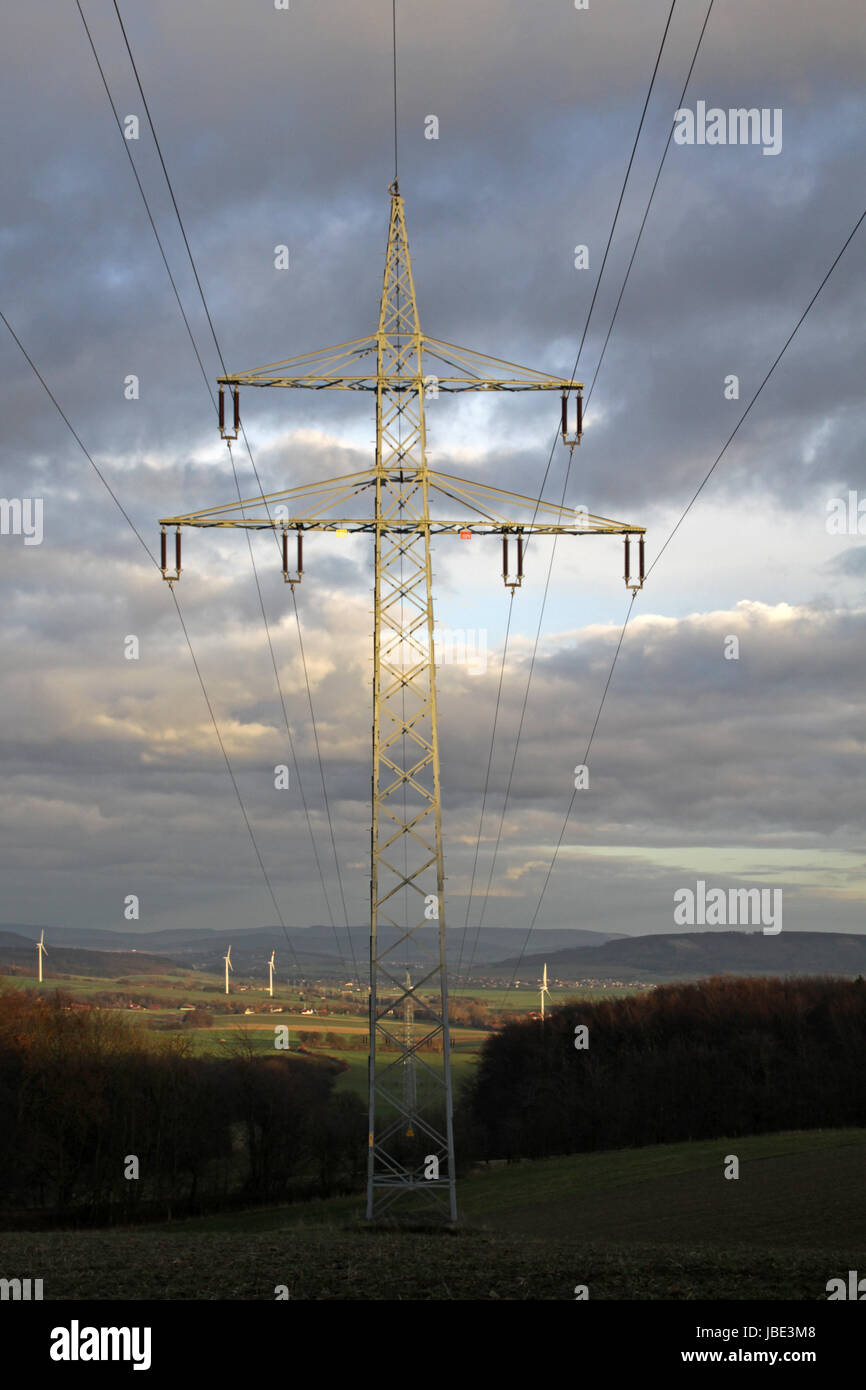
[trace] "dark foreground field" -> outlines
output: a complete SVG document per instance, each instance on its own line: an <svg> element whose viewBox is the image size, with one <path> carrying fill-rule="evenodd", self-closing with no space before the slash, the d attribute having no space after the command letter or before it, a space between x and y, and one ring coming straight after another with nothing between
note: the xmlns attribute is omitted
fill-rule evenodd
<svg viewBox="0 0 866 1390"><path fill-rule="evenodd" d="M572 1300L576 1284L587 1285L590 1299L826 1299L826 1282L855 1268L866 1274L866 1205L862 1198L866 1158L866 1130L835 1130L681 1144L522 1163L477 1174L460 1184L461 1226L453 1233L368 1231L359 1220L358 1197L128 1230L3 1235L4 1273L43 1277L45 1299L274 1299L276 1285L287 1285L291 1299L337 1300L472 1299ZM733 1153L741 1159L739 1180L723 1179L724 1158Z"/></svg>

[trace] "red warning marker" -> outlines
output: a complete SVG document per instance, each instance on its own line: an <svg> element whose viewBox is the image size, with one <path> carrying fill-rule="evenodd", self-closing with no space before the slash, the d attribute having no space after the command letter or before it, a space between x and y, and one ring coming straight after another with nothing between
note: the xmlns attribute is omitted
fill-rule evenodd
<svg viewBox="0 0 866 1390"><path fill-rule="evenodd" d="M460 539L470 539L473 533L469 530L464 529L459 532Z"/></svg>

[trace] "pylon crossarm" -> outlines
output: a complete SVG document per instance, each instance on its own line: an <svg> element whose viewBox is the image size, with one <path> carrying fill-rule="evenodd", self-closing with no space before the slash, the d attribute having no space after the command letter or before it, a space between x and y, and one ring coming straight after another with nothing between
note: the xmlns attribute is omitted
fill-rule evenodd
<svg viewBox="0 0 866 1390"><path fill-rule="evenodd" d="M407 493L386 493L378 522L374 516L328 517L321 514L372 488L377 478L373 469L159 520L159 526L224 527L328 531L375 532L377 528L385 535L437 534L467 530L475 534L537 533L542 534L644 534L644 527L577 510L432 470L426 474L430 489L477 513L468 519L436 519L425 514L422 489L413 484L411 493L421 495L418 510L407 511ZM308 514L273 517L270 509L315 497L320 504ZM524 522L495 512L492 505L530 508L536 519ZM423 567L414 561L413 575L402 581L399 595L409 592L415 573L423 573ZM396 540L391 546L388 556L409 552ZM264 507L266 514L246 515L251 509Z"/></svg>
<svg viewBox="0 0 866 1390"><path fill-rule="evenodd" d="M503 505L532 508L534 516L556 517L558 525L575 522L579 524L579 533L600 531L618 533L625 531L637 534L646 529L568 507L563 507L485 484L442 473L435 470L428 470L431 491L439 492L455 501L470 502L491 519L491 511L482 506L485 501L496 502ZM535 522L527 524L500 516L495 518L507 530L527 531L540 528Z"/></svg>
<svg viewBox="0 0 866 1390"><path fill-rule="evenodd" d="M218 377L218 384L235 388L243 386L311 389L375 390L384 383L390 391L424 390L435 384L438 391L459 392L474 390L582 392L583 382L558 377L420 333L407 331L403 308L396 308L381 321L379 334L327 347L258 368ZM394 301L400 289L403 300L415 298L409 276L399 272L389 290ZM383 343L387 370L364 371L350 370L367 357L379 359ZM440 364L458 371L442 374Z"/></svg>
<svg viewBox="0 0 866 1390"><path fill-rule="evenodd" d="M451 377L439 377L437 383L440 390L543 390L565 392L583 391L583 383L572 379L564 379L444 341L422 335L423 349L433 358L449 365L457 365L469 370L469 376ZM510 369L511 375L492 375L489 368Z"/></svg>
<svg viewBox="0 0 866 1390"><path fill-rule="evenodd" d="M245 524L280 526L287 523L280 520L274 521L269 514L269 507L277 505L321 498L320 507L326 509L362 492L375 482L375 469L365 469L358 472L301 485L275 493L251 497L163 519L158 524L163 525L196 525L219 524L221 520L230 525ZM253 507L265 509L266 518L246 518L243 512ZM319 508L313 507L311 512L316 513Z"/></svg>
<svg viewBox="0 0 866 1390"><path fill-rule="evenodd" d="M370 380L370 373L347 373L345 369L349 368L368 355L376 355L378 342L374 335L314 350L289 359L218 378L218 384L225 386L270 386L305 387L309 389L321 389L334 386L352 390L352 383L364 383ZM360 389L371 389L367 386Z"/></svg>
<svg viewBox="0 0 866 1390"><path fill-rule="evenodd" d="M640 535L646 532L643 526L601 518L589 518L589 524L585 525L510 522L481 520L475 516L459 520L437 520L384 524L380 527L385 533L408 535L458 535L465 531L474 536L523 534L583 536L595 534ZM280 520L264 518L204 519L183 516L160 519L159 526L186 526L203 529L232 528L254 530L297 530L326 533L373 534L377 527L373 519L350 517L325 520L316 516L301 516Z"/></svg>

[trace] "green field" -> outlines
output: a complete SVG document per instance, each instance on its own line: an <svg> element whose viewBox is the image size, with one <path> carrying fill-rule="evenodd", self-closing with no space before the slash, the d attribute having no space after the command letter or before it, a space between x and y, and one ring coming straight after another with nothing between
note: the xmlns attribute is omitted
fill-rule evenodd
<svg viewBox="0 0 866 1390"><path fill-rule="evenodd" d="M366 1101L368 1093L368 1064L366 1051L334 1049L324 1044L312 1050L313 1054L337 1059L348 1066L336 1079L335 1086L337 1090L351 1090ZM219 1028L184 1030L183 1036L191 1041L194 1055L229 1055L238 1040L233 1028ZM273 1029L243 1028L243 1037L251 1041L255 1055L287 1056L300 1065L306 1064L306 1054L300 1054L295 1051L275 1053ZM456 1092L464 1078L470 1075L479 1058L479 1053L473 1050L455 1048L452 1052L452 1079ZM293 1028L290 1035L292 1048L297 1045L298 1035ZM431 1063L435 1065L438 1054L431 1054Z"/></svg>
<svg viewBox="0 0 866 1390"><path fill-rule="evenodd" d="M458 1184L461 1220L458 1230L436 1233L364 1229L360 1196L126 1230L4 1234L6 1262L45 1278L44 1298L273 1299L276 1284L287 1284L292 1299L356 1300L455 1299L572 1300L576 1284L587 1284L591 1299L825 1299L827 1280L862 1266L866 1237L866 1205L862 1201L866 1129L794 1133L662 1146L537 1161L478 1172ZM740 1179L728 1182L721 1174L728 1153L740 1157Z"/></svg>
<svg viewBox="0 0 866 1390"><path fill-rule="evenodd" d="M225 1000L221 977L188 970L179 966L176 971L167 968L157 976L123 976L124 984L118 986L118 977L92 976L53 977L49 973L40 987L35 975L1 975L3 983L11 987L46 990L58 988L73 995L86 995L120 990L134 1000L142 995L164 993L181 1002L213 1007ZM538 991L528 987L515 989L451 985L448 992L456 999L474 999L495 1011L535 1012L539 1005ZM251 982L241 978L233 980L231 999L236 1004L272 1002L286 1008L301 1009L301 990L276 983L273 1001L267 999L261 981ZM596 1000L600 998L621 997L638 992L641 987L600 984L596 986L565 988L551 988L548 1008L572 1000ZM304 1006L327 1007L331 1003L321 992L321 988L334 989L333 983L321 986L310 985L304 993ZM241 992L239 985L245 985L249 988Z"/></svg>
<svg viewBox="0 0 866 1390"><path fill-rule="evenodd" d="M367 1054L360 1052L338 1052L324 1049L328 1056L334 1056L347 1063L349 1069L337 1078L336 1089L352 1090L366 1101L368 1094L368 1073ZM478 1053L466 1051L461 1052L455 1049L451 1055L452 1082L456 1092L464 1078L471 1074L478 1061ZM435 1053L431 1058L431 1065L435 1066L439 1059Z"/></svg>
<svg viewBox="0 0 866 1390"><path fill-rule="evenodd" d="M537 1011L539 1007L539 989L523 986L517 989L503 987L499 988L471 986L449 986L449 997L461 999L474 999L496 1012L511 1011L524 1014ZM577 986L572 988L550 987L546 1008L550 1008L571 1001L596 1001L602 998L616 998L642 992L648 986L612 985L600 982L593 986Z"/></svg>

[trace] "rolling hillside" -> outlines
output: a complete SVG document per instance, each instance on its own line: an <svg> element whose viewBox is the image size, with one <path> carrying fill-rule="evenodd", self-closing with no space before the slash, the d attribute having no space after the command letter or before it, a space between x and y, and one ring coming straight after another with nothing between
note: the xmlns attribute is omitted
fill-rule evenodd
<svg viewBox="0 0 866 1390"><path fill-rule="evenodd" d="M46 940L47 956L45 963L46 975L55 979L59 974L109 979L127 975L161 973L178 970L178 962L168 957L136 951L107 950L101 951L51 945ZM35 971L36 951L34 943L6 929L0 933L0 974L9 972L10 968L31 975Z"/></svg>
<svg viewBox="0 0 866 1390"><path fill-rule="evenodd" d="M292 1300L573 1300L575 1284L587 1284L590 1299L825 1299L828 1278L861 1267L866 1234L866 1211L860 1199L866 1151L866 1130L840 1130L772 1135L580 1155L484 1171L459 1183L461 1226L454 1232L366 1230L359 1196L125 1230L3 1233L7 1264L44 1271L46 1300L64 1298L273 1300L275 1285L287 1284ZM725 1182L722 1161L729 1152L740 1156L740 1178Z"/></svg>
<svg viewBox="0 0 866 1390"><path fill-rule="evenodd" d="M775 937L759 932L705 930L698 932L668 933L622 938L601 945L525 956L520 962L515 956L487 968L488 975L506 977L517 967L521 979L540 974L545 961L552 979L604 979L664 981L704 978L715 974L818 975L866 976L866 935L824 932L783 932Z"/></svg>

